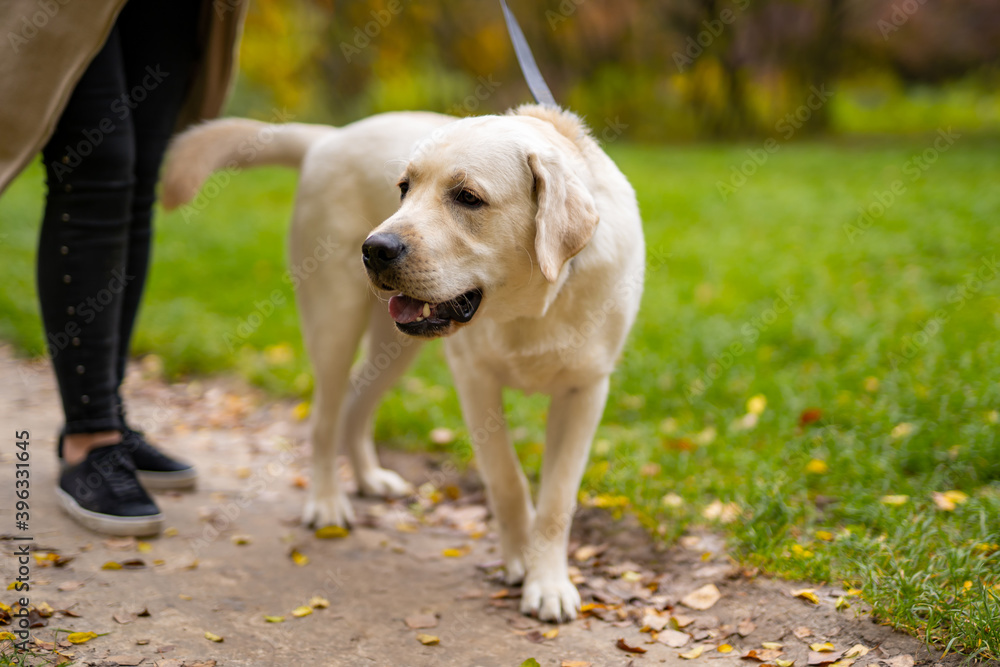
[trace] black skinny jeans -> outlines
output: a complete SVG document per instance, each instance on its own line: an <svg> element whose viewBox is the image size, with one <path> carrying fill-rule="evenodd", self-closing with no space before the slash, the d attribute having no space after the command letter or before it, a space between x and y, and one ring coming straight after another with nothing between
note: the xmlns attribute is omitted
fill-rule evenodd
<svg viewBox="0 0 1000 667"><path fill-rule="evenodd" d="M107 40L78 83L43 153L47 178L47 198L38 247L37 286L48 347L54 365L64 410L66 434L125 429L124 411L119 391L124 375L129 346L150 260L151 218L160 163L190 85L198 52L197 34L201 0L130 0L121 12Z"/></svg>

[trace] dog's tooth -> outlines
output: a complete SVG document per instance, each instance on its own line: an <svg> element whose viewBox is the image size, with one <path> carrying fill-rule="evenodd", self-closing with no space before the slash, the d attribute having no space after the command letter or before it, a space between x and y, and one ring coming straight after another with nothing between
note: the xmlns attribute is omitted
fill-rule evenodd
<svg viewBox="0 0 1000 667"><path fill-rule="evenodd" d="M415 321L418 322L423 321L424 319L424 317L422 316L417 316Z"/></svg>
<svg viewBox="0 0 1000 667"><path fill-rule="evenodd" d="M423 306L422 314L424 318L429 317L431 310L430 304L425 302Z"/></svg>

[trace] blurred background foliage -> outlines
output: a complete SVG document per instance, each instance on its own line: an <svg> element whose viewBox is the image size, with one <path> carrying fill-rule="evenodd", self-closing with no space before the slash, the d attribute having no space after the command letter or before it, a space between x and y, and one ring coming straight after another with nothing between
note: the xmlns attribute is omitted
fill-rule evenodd
<svg viewBox="0 0 1000 667"><path fill-rule="evenodd" d="M1000 128L1000 15L996 0L712 0L513 0L510 4L558 101L584 115L594 129L624 123L626 138L645 141L676 141L783 136L782 120L792 113L807 119L794 129L796 138L831 133L919 133L950 125L970 131L994 131ZM241 50L242 75L228 113L268 119L285 112L299 120L340 124L374 113L400 109L427 109L462 115L498 112L529 99L497 3L492 1L448 0L423 4L406 0L252 0ZM832 93L829 103L805 107L814 88Z"/></svg>

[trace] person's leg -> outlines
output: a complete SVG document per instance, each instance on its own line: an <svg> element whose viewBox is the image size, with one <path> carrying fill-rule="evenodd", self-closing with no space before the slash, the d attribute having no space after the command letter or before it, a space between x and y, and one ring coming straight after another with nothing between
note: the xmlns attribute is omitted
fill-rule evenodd
<svg viewBox="0 0 1000 667"><path fill-rule="evenodd" d="M131 338L150 262L153 207L160 166L168 143L176 126L178 116L189 89L198 53L197 31L202 0L183 0L167 3L150 0L129 0L118 20L124 67L127 99L121 112L130 117L135 133L136 160L134 170L135 184L130 213L131 219L128 233L127 270L133 278L125 288L119 330L119 345L116 369L116 392L124 379ZM125 410L119 395L119 408L124 421Z"/></svg>
<svg viewBox="0 0 1000 667"><path fill-rule="evenodd" d="M131 123L114 118L111 107L124 91L125 82L117 31L113 29L106 43L81 78L43 152L47 175L47 195L38 248L37 284L43 322L66 417L64 455L68 463L79 463L91 448L120 441L123 425L117 409L117 357L123 291L131 279L125 268L128 226L132 207L134 172L134 137Z"/></svg>

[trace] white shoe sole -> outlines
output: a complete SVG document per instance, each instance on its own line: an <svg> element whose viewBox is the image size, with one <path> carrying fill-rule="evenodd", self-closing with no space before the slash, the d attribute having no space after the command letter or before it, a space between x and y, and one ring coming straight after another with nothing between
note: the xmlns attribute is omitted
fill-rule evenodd
<svg viewBox="0 0 1000 667"><path fill-rule="evenodd" d="M183 490L195 487L198 476L197 470L193 468L185 470L172 472L154 472L137 470L135 474L146 490Z"/></svg>
<svg viewBox="0 0 1000 667"><path fill-rule="evenodd" d="M73 497L62 489L57 487L56 492L62 509L72 518L82 525L94 531L105 534L117 536L149 536L159 534L162 530L165 522L164 515L160 514L131 517L124 517L104 514L91 511L80 506Z"/></svg>

